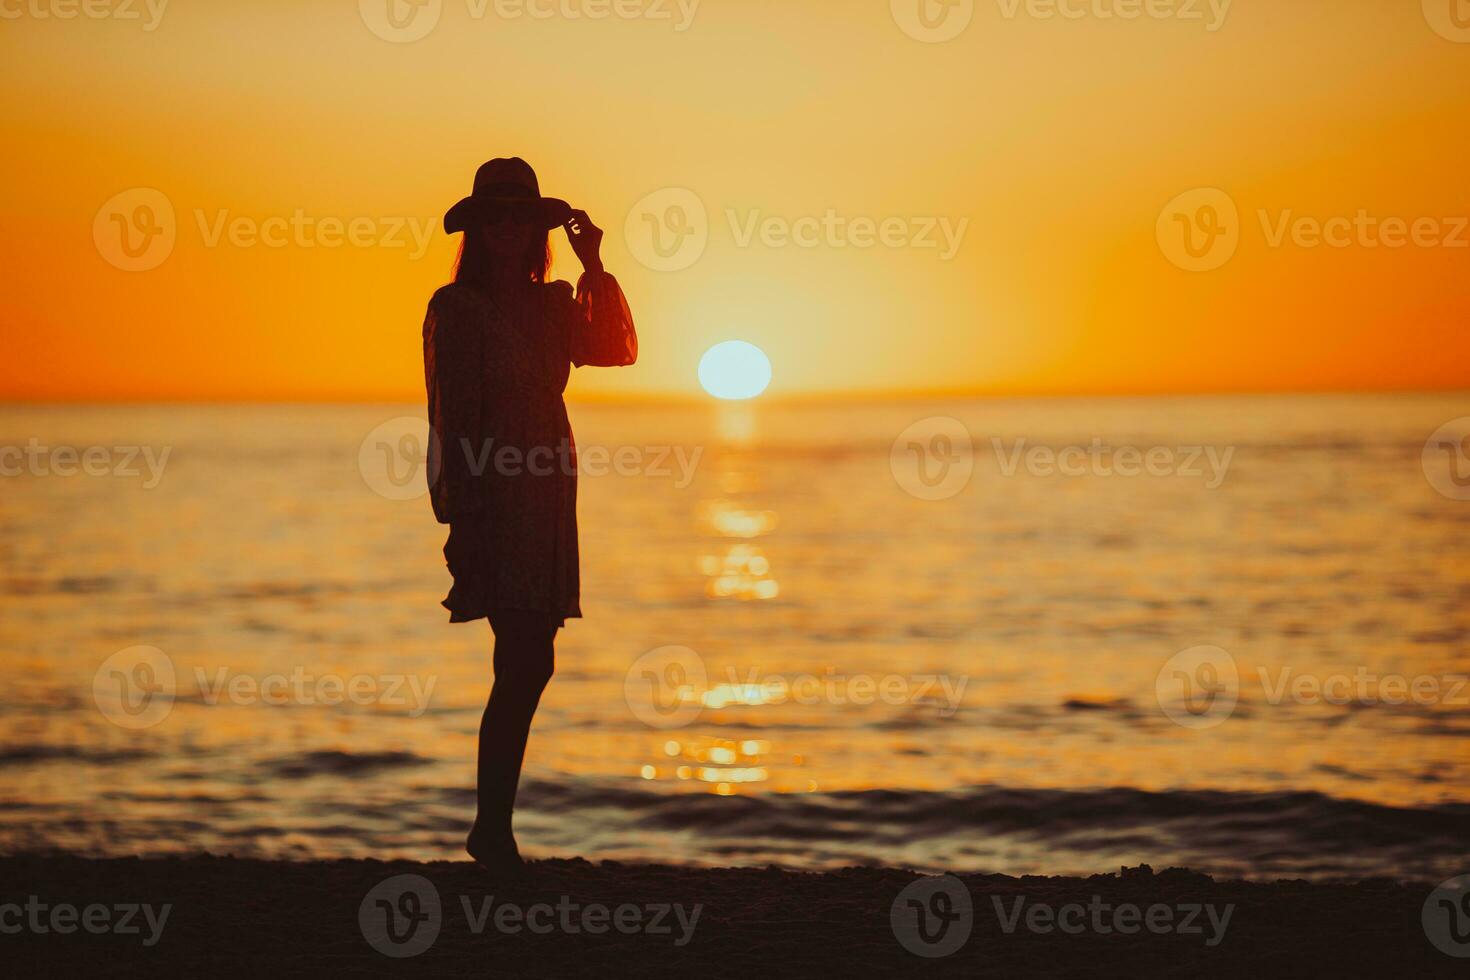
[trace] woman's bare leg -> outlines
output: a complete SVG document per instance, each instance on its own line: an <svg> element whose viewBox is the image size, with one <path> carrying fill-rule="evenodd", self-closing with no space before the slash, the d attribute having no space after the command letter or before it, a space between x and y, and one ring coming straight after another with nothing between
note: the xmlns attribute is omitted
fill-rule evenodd
<svg viewBox="0 0 1470 980"><path fill-rule="evenodd" d="M546 614L531 611L505 611L492 615L494 682L480 726L477 774L477 817L467 842L467 851L483 865L503 868L521 864L512 829L512 812L531 723L543 690L554 672L554 640L557 627Z"/></svg>

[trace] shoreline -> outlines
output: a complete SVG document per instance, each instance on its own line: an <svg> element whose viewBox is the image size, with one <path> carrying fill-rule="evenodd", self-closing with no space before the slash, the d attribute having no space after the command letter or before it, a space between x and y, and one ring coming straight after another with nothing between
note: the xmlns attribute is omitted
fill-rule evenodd
<svg viewBox="0 0 1470 980"><path fill-rule="evenodd" d="M593 974L714 977L859 975L1026 976L1172 975L1189 976L1462 975L1466 963L1437 950L1425 935L1419 914L1434 884L1371 879L1335 882L1218 880L1189 870L1136 868L1087 878L967 874L934 878L894 869L855 868L823 873L764 868L698 868L561 859L534 862L523 881L497 881L471 863L352 860L286 862L216 857L91 859L51 853L0 857L0 912L0 944L13 964L48 974L322 974L384 975L414 969L481 975L571 976Z"/></svg>

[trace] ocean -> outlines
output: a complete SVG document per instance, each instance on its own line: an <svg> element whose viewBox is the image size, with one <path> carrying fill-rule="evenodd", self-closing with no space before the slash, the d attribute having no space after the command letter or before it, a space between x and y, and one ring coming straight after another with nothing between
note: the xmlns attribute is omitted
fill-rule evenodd
<svg viewBox="0 0 1470 980"><path fill-rule="evenodd" d="M858 864L1008 873L1085 874L1145 863L1251 878L1364 876L1437 879L1470 871L1470 443L1470 395L1382 395L571 406L583 467L579 495L584 619L569 622L531 738L516 826L527 855L818 869ZM491 677L487 624L448 624L443 539L423 491L421 405L0 407L0 851L458 859L472 811L475 735Z"/></svg>

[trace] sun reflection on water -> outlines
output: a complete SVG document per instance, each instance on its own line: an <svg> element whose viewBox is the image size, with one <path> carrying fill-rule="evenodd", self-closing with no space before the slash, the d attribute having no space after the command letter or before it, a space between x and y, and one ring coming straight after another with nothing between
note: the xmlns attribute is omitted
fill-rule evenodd
<svg viewBox="0 0 1470 980"><path fill-rule="evenodd" d="M721 439L716 459L718 485L725 496L702 502L699 512L699 522L706 534L729 540L722 553L713 550L698 557L698 569L706 578L705 594L709 599L770 600L779 597L781 586L771 574L771 564L763 549L753 540L770 534L779 522L775 511L755 507L738 498L760 489L751 447L756 435L753 412L749 405L727 405L720 406L716 427Z"/></svg>
<svg viewBox="0 0 1470 980"><path fill-rule="evenodd" d="M777 752L769 739L733 739L710 736L688 735L681 740L669 739L662 745L663 759L658 763L645 763L639 771L643 780L689 784L720 795L735 795L743 784L765 784L762 789L778 793L815 792L817 785L815 781L797 773L806 761L802 755ZM786 774L780 777L772 775L778 771Z"/></svg>

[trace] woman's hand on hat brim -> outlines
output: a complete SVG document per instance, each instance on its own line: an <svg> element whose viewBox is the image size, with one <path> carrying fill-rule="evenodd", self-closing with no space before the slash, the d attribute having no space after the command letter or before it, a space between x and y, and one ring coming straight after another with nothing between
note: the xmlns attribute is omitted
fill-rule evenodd
<svg viewBox="0 0 1470 980"><path fill-rule="evenodd" d="M601 271L600 246L604 232L593 223L585 210L572 209L569 218L563 225L575 253L587 272Z"/></svg>

